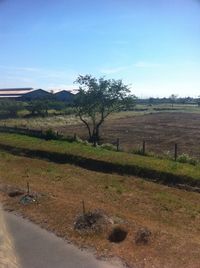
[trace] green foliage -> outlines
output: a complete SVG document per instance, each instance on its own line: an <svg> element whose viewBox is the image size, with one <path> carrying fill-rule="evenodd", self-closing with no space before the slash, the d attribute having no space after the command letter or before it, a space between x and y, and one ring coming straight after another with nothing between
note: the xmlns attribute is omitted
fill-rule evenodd
<svg viewBox="0 0 200 268"><path fill-rule="evenodd" d="M188 154L184 154L184 153L180 155L179 155L177 159L178 162L183 163L188 163L194 165L198 164L197 163L197 159L196 161L193 157L192 159Z"/></svg>
<svg viewBox="0 0 200 268"><path fill-rule="evenodd" d="M133 149L131 152L131 153L140 155L144 155L142 148L137 148L139 149ZM146 154L145 153L145 155L146 155Z"/></svg>
<svg viewBox="0 0 200 268"><path fill-rule="evenodd" d="M173 106L176 102L178 97L178 95L172 94L169 98L171 102L172 106L173 108Z"/></svg>
<svg viewBox="0 0 200 268"><path fill-rule="evenodd" d="M46 101L46 105L48 106L48 110L50 110L63 111L65 115L66 114L68 115L73 114L75 114L74 109L70 103L62 101L51 100L47 100L49 101Z"/></svg>
<svg viewBox="0 0 200 268"><path fill-rule="evenodd" d="M0 113L5 115L9 115L13 117L15 117L19 114L17 113L25 108L24 107L23 103L15 100L1 100L0 103Z"/></svg>
<svg viewBox="0 0 200 268"><path fill-rule="evenodd" d="M68 104L64 102L60 101L52 100L34 100L27 103L26 108L30 113L33 116L42 116L49 115L47 114L51 111L55 111L53 112L59 111L67 115L75 114L75 109Z"/></svg>
<svg viewBox="0 0 200 268"><path fill-rule="evenodd" d="M48 110L52 110L50 109L58 111L64 110L66 106L64 102L58 101L57 101L50 100L46 101L46 103Z"/></svg>
<svg viewBox="0 0 200 268"><path fill-rule="evenodd" d="M45 139L48 140L57 139L57 133L56 133L51 129L49 129L45 131Z"/></svg>
<svg viewBox="0 0 200 268"><path fill-rule="evenodd" d="M102 143L101 148L112 151L116 151L117 150L115 145L114 147L114 145L109 143L108 143L104 143L106 144L103 144Z"/></svg>
<svg viewBox="0 0 200 268"><path fill-rule="evenodd" d="M35 116L33 115L39 115L43 116L48 114L48 103L44 101L40 100L36 100L38 101L31 101L26 107L26 108L31 114L31 115Z"/></svg>
<svg viewBox="0 0 200 268"><path fill-rule="evenodd" d="M173 160L172 153L168 150L169 151L164 151L162 159L163 158L167 158L165 159Z"/></svg>
<svg viewBox="0 0 200 268"><path fill-rule="evenodd" d="M81 139L80 137L76 136L76 142L77 142L84 145L89 146L91 146L91 144L86 140Z"/></svg>
<svg viewBox="0 0 200 268"><path fill-rule="evenodd" d="M122 110L131 111L135 110L136 103L137 97L133 95L129 95L131 96L126 96L128 97L124 98L123 103ZM145 110L147 110L146 108Z"/></svg>
<svg viewBox="0 0 200 268"><path fill-rule="evenodd" d="M67 108L63 108L65 109L63 110L65 115L71 115L75 114L75 108L71 107L65 107Z"/></svg>
<svg viewBox="0 0 200 268"><path fill-rule="evenodd" d="M130 105L130 99L128 86L123 84L121 80L107 80L103 78L96 79L90 75L86 75L84 76L80 75L75 82L79 84L79 90L76 96L75 101L76 114L85 125L88 131L90 141L95 143L99 141L100 137L99 131L100 127L108 116L112 113L116 111L122 110L124 106ZM129 97L129 99L126 98Z"/></svg>

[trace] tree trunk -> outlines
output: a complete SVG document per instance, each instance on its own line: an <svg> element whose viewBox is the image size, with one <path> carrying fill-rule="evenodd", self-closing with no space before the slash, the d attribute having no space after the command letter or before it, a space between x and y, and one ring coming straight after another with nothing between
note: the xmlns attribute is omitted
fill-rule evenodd
<svg viewBox="0 0 200 268"><path fill-rule="evenodd" d="M96 146L99 142L100 138L99 131L99 126L95 126L92 133L91 142L93 142L93 144L96 148Z"/></svg>
<svg viewBox="0 0 200 268"><path fill-rule="evenodd" d="M89 124L88 122L87 124L87 121L83 119L81 115L79 113L79 116L80 120L84 123L88 131L89 137L89 141L92 141L92 137L91 130Z"/></svg>

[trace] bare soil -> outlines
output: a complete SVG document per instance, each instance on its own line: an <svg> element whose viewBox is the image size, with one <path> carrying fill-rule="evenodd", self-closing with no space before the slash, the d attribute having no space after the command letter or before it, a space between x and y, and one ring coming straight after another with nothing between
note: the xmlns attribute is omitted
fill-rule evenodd
<svg viewBox="0 0 200 268"><path fill-rule="evenodd" d="M109 118L102 127L101 131L102 143L114 143L118 137L120 140L120 148L127 151L136 150L141 148L144 139L146 142L146 147L147 151L157 154L169 153L169 154L173 155L174 149L174 144L178 143L178 154L186 153L192 157L199 158L200 156L200 114L196 113L167 112L165 113L155 113L136 116L116 117L118 118L113 117ZM83 139L87 139L87 131L83 124L77 124L77 123L58 128L58 130L66 134L71 135L75 133Z"/></svg>

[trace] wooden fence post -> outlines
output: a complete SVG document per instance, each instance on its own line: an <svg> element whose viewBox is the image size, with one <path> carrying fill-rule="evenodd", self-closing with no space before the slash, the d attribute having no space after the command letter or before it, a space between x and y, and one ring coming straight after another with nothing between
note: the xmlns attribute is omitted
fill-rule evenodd
<svg viewBox="0 0 200 268"><path fill-rule="evenodd" d="M119 139L118 137L116 143L117 151L119 151Z"/></svg>
<svg viewBox="0 0 200 268"><path fill-rule="evenodd" d="M177 143L175 143L174 152L174 160L177 161L178 151L178 147Z"/></svg>
<svg viewBox="0 0 200 268"><path fill-rule="evenodd" d="M83 214L85 217L86 212L85 208L85 204L84 200L82 200L82 204Z"/></svg>
<svg viewBox="0 0 200 268"><path fill-rule="evenodd" d="M145 140L143 140L142 153L144 156L146 152L146 144Z"/></svg>
<svg viewBox="0 0 200 268"><path fill-rule="evenodd" d="M27 194L29 197L30 193L30 186L28 181L27 183Z"/></svg>

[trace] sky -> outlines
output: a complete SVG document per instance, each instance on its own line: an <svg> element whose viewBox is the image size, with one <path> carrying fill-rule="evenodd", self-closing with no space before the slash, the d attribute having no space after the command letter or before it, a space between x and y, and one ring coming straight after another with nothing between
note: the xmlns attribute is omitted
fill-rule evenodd
<svg viewBox="0 0 200 268"><path fill-rule="evenodd" d="M129 85L132 93L139 97L167 97L173 94L196 97L200 95L200 0L103 0L99 1L89 0L61 0L57 1L47 0L0 0L0 88L25 87L42 88L46 90L73 89L78 87L74 82L79 74L83 75L90 74L98 78L104 76L109 79L122 79L125 84Z"/></svg>

